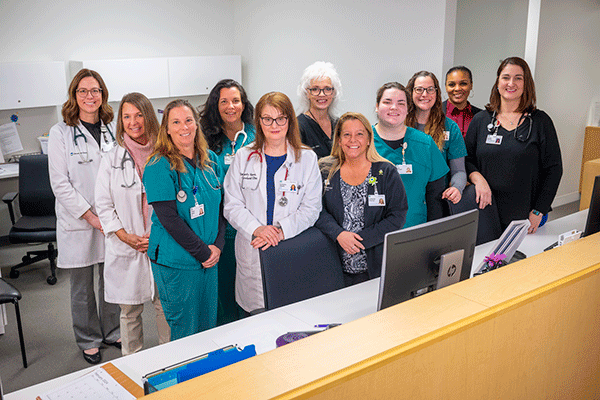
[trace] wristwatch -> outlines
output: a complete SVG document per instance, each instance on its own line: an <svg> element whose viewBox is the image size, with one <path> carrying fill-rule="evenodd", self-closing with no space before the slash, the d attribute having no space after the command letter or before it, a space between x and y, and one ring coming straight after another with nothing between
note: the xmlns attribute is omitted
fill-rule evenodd
<svg viewBox="0 0 600 400"><path fill-rule="evenodd" d="M542 214L540 211L534 209L531 211L534 215L538 216Z"/></svg>

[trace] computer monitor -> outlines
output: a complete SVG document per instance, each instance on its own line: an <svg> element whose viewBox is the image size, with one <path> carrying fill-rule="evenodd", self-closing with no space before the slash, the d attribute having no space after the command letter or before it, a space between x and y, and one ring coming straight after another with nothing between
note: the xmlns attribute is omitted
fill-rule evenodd
<svg viewBox="0 0 600 400"><path fill-rule="evenodd" d="M600 232L600 174L595 179L588 213L586 225L582 236L586 236L591 235L595 233Z"/></svg>
<svg viewBox="0 0 600 400"><path fill-rule="evenodd" d="M446 270L449 274L460 269L459 281L468 279L470 275L477 235L478 217L478 210L476 209L386 234L384 241L383 260L379 291L378 310L386 308L429 292L437 288L441 256L449 254L460 250L464 250L462 265L456 265Z"/></svg>

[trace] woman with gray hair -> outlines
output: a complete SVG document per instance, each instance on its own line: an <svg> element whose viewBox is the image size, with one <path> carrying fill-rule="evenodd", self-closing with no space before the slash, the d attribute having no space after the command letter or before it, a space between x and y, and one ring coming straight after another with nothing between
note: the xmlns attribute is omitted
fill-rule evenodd
<svg viewBox="0 0 600 400"><path fill-rule="evenodd" d="M342 87L339 76L332 63L319 61L312 64L305 69L298 87L298 94L300 98L300 112L298 119L302 142L313 149L319 158L330 155L332 146L332 136L337 120L334 116L333 111L337 102L341 95Z"/></svg>

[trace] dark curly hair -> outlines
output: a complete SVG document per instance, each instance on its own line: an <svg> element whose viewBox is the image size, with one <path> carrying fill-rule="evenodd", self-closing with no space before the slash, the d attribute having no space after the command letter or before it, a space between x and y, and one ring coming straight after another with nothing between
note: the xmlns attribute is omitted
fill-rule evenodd
<svg viewBox="0 0 600 400"><path fill-rule="evenodd" d="M218 104L220 97L220 93L221 89L234 87L238 89L244 108L241 117L243 123L253 125L254 108L250 102L244 89L237 81L230 79L223 79L216 84L211 91L205 104L200 111L200 125L203 132L208 143L209 149L213 150L216 154L221 154L223 150L223 136L225 133L222 119L218 109Z"/></svg>

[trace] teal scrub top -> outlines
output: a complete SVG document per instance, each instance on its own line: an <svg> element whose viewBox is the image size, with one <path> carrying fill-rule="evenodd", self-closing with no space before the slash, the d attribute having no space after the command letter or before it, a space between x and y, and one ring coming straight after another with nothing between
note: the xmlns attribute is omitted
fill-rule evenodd
<svg viewBox="0 0 600 400"><path fill-rule="evenodd" d="M220 206L222 199L222 191L221 168L218 164L216 154L209 150L209 156L212 168L203 169L199 167L194 168L185 160L187 172L179 174L181 178L181 187L187 195L186 201L182 203L177 200L176 195L179 190L178 176L177 171L172 169L167 159L162 156L149 161L144 170L143 180L146 190L148 203L159 201L169 201L176 200L178 214L199 238L208 245L215 242L218 232ZM202 269L201 263L175 241L162 225L154 213L152 213L152 224L147 254L150 259L157 264L179 269ZM204 214L193 219L191 218L190 209L195 206L196 202L200 205L204 205ZM193 187L197 187L196 194L193 193Z"/></svg>
<svg viewBox="0 0 600 400"><path fill-rule="evenodd" d="M223 135L223 149L220 154L217 154L217 161L221 169L221 174L220 178L222 183L231 164L225 164L225 156L232 154L231 145L232 141L225 135ZM244 123L244 131L247 136L245 140L239 140L240 138L244 138L242 134L240 136L235 144L235 152L236 152L243 147L251 143L255 140L255 127L252 125ZM225 235L226 239L231 239L235 238L236 232L234 228L227 222L226 232Z"/></svg>
<svg viewBox="0 0 600 400"><path fill-rule="evenodd" d="M449 171L447 164L432 138L428 134L407 126L404 142L407 146L405 153L405 164L412 164L412 174L400 174L405 188L408 202L408 210L406 218L405 228L427 222L426 187L429 182L437 180L445 176ZM373 125L375 147L380 155L396 165L403 164L402 147L394 150L382 140Z"/></svg>
<svg viewBox="0 0 600 400"><path fill-rule="evenodd" d="M217 161L221 168L221 181L223 181L226 174L229 168L230 164L225 164L225 156L232 153L231 149L231 145L232 141L225 135L223 135L223 149L220 154L217 154ZM248 137L244 140L238 140L245 137L241 134L240 136L235 144L235 153L241 148L249 144L255 140L255 126L244 123L244 131Z"/></svg>
<svg viewBox="0 0 600 400"><path fill-rule="evenodd" d="M446 117L445 120L445 130L449 132L449 140L445 141L444 146L441 152L447 163L450 160L468 156L467 155L466 146L460 129L456 123L450 119Z"/></svg>

